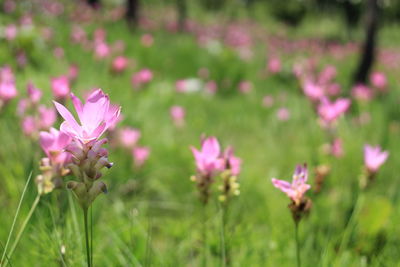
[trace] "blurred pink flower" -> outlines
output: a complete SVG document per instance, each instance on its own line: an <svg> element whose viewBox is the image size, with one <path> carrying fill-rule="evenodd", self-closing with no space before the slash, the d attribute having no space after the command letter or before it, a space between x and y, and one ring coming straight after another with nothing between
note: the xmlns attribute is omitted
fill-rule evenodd
<svg viewBox="0 0 400 267"><path fill-rule="evenodd" d="M279 58L277 57L271 57L268 61L268 71L273 74L277 73L281 71L281 62Z"/></svg>
<svg viewBox="0 0 400 267"><path fill-rule="evenodd" d="M58 59L60 59L64 57L64 49L60 47L56 47L53 51L54 56Z"/></svg>
<svg viewBox="0 0 400 267"><path fill-rule="evenodd" d="M42 91L33 85L33 83L29 82L27 86L27 91L28 97L31 102L35 104L39 102L42 96Z"/></svg>
<svg viewBox="0 0 400 267"><path fill-rule="evenodd" d="M296 205L300 204L302 199L303 199L304 195L311 187L310 185L306 184L308 177L308 172L306 164L302 166L297 164L292 180L292 184L286 181L273 178L272 182L275 187L279 189L287 195Z"/></svg>
<svg viewBox="0 0 400 267"><path fill-rule="evenodd" d="M224 150L225 168L230 170L231 171L231 175L236 176L237 176L240 174L242 161L241 159L235 156L234 156L232 147L227 147L225 151Z"/></svg>
<svg viewBox="0 0 400 267"><path fill-rule="evenodd" d="M172 106L170 109L170 115L172 119L173 123L174 121L175 126L180 127L184 126L185 122L185 110L183 107L179 106Z"/></svg>
<svg viewBox="0 0 400 267"><path fill-rule="evenodd" d="M45 106L41 106L38 108L39 116L39 129L46 130L53 126L53 125L56 121L57 117L55 110L52 108L46 108Z"/></svg>
<svg viewBox="0 0 400 267"><path fill-rule="evenodd" d="M214 81L209 81L205 84L205 88L207 92L211 94L215 94L218 88L217 83Z"/></svg>
<svg viewBox="0 0 400 267"><path fill-rule="evenodd" d="M253 88L253 83L249 81L241 81L239 84L239 91L242 93L249 93Z"/></svg>
<svg viewBox="0 0 400 267"><path fill-rule="evenodd" d="M16 97L18 93L14 82L0 82L0 100L4 102L7 102Z"/></svg>
<svg viewBox="0 0 400 267"><path fill-rule="evenodd" d="M49 132L43 132L45 131L40 132L39 136L39 140L41 147L47 156L53 164L58 164L63 165L69 161L72 156L68 153L64 151L67 146L72 141L71 137L62 132L59 131L53 128L51 128Z"/></svg>
<svg viewBox="0 0 400 267"><path fill-rule="evenodd" d="M102 90L98 89L89 96L85 104L82 104L79 98L78 98L71 93L71 98L80 121L81 125L77 123L73 115L62 105L54 101L55 106L59 113L65 120L61 125L59 129L63 132L85 144L91 141L96 140L112 125L117 121L120 114L120 108L116 109L114 113L110 116L108 113L110 108L110 101L108 95L104 94Z"/></svg>
<svg viewBox="0 0 400 267"><path fill-rule="evenodd" d="M31 136L37 131L36 124L34 117L30 116L26 116L22 121L22 127L23 133L27 136Z"/></svg>
<svg viewBox="0 0 400 267"><path fill-rule="evenodd" d="M211 176L220 171L224 170L224 161L221 156L220 146L218 140L214 137L210 137L206 139L202 142L201 152L192 146L191 149L195 159L197 168L200 173L206 176Z"/></svg>
<svg viewBox="0 0 400 267"><path fill-rule="evenodd" d="M323 84L327 84L329 83L336 77L337 73L336 67L332 65L328 65L323 69L319 75L318 80L319 83Z"/></svg>
<svg viewBox="0 0 400 267"><path fill-rule="evenodd" d="M339 158L343 156L344 154L343 148L342 145L342 140L338 138L335 138L331 145L331 153L334 157Z"/></svg>
<svg viewBox="0 0 400 267"><path fill-rule="evenodd" d="M279 108L276 115L277 115L278 120L282 121L286 121L289 120L290 116L290 112L287 108L281 107L283 108Z"/></svg>
<svg viewBox="0 0 400 267"><path fill-rule="evenodd" d="M365 85L361 84L360 84L353 86L351 93L354 98L361 101L370 101L373 97L373 92L370 88Z"/></svg>
<svg viewBox="0 0 400 267"><path fill-rule="evenodd" d="M18 31L17 26L14 24L9 24L11 25L7 25L5 29L5 37L7 41L11 41L15 39L17 35Z"/></svg>
<svg viewBox="0 0 400 267"><path fill-rule="evenodd" d="M141 37L141 43L143 46L148 47L152 46L154 42L154 39L152 35L147 33L148 34L143 34Z"/></svg>
<svg viewBox="0 0 400 267"><path fill-rule="evenodd" d="M78 76L79 70L78 66L76 64L72 64L69 66L68 73L68 77L69 81L73 81L76 80L77 76Z"/></svg>
<svg viewBox="0 0 400 267"><path fill-rule="evenodd" d="M321 119L324 124L330 124L334 122L335 121L348 110L351 104L351 100L344 98L338 98L335 102L331 102L328 98L322 98L320 103L318 107L318 113Z"/></svg>
<svg viewBox="0 0 400 267"><path fill-rule="evenodd" d="M386 75L382 72L373 72L370 78L372 86L382 91L383 91L386 89L387 85L387 80Z"/></svg>
<svg viewBox="0 0 400 267"><path fill-rule="evenodd" d="M137 143L141 136L141 134L140 130L128 127L126 127L119 130L119 136L118 134L119 143L125 148L131 148L135 147Z"/></svg>
<svg viewBox="0 0 400 267"><path fill-rule="evenodd" d="M147 160L150 154L150 149L146 147L134 147L132 151L133 156L134 158L134 162L136 167L140 167L144 165L144 164Z"/></svg>
<svg viewBox="0 0 400 267"><path fill-rule="evenodd" d="M100 42L95 44L94 50L96 57L96 58L101 59L108 57L110 54L110 47L104 42Z"/></svg>
<svg viewBox="0 0 400 267"><path fill-rule="evenodd" d="M133 75L131 81L133 86L136 88L148 83L153 79L153 74L151 70L147 69L143 69Z"/></svg>
<svg viewBox="0 0 400 267"><path fill-rule="evenodd" d="M376 173L380 167L387 159L389 155L390 154L386 151L382 151L380 146L376 146L374 147L369 145L365 145L364 148L364 163L368 171L372 173Z"/></svg>
<svg viewBox="0 0 400 267"><path fill-rule="evenodd" d="M119 73L124 71L127 67L129 62L127 58L123 56L119 56L115 58L112 63L112 70L115 72Z"/></svg>
<svg viewBox="0 0 400 267"><path fill-rule="evenodd" d="M320 99L324 97L324 92L323 87L308 79L302 83L302 88L305 95L313 102L319 101Z"/></svg>
<svg viewBox="0 0 400 267"><path fill-rule="evenodd" d="M274 98L272 96L268 95L266 95L265 97L264 95L262 102L264 107L272 107L274 103Z"/></svg>
<svg viewBox="0 0 400 267"><path fill-rule="evenodd" d="M51 85L53 94L55 98L55 99L60 100L67 98L70 92L70 89L69 80L67 76L58 76L60 77L52 78L51 81Z"/></svg>

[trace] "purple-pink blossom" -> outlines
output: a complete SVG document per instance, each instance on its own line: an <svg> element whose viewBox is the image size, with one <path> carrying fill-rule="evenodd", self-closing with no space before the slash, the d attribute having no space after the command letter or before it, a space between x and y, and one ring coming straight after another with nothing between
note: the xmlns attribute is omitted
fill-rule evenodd
<svg viewBox="0 0 400 267"><path fill-rule="evenodd" d="M286 181L273 178L272 182L275 187L279 189L287 195L296 205L300 205L305 193L312 187L308 184L306 184L308 177L308 172L306 164L302 165L297 165L292 179L292 184Z"/></svg>
<svg viewBox="0 0 400 267"><path fill-rule="evenodd" d="M54 101L55 106L59 113L64 119L65 121L61 124L60 129L67 134L83 143L87 143L93 140L97 140L100 136L118 120L120 113L120 107L116 108L110 115L109 111L111 107L109 97L100 89L98 89L88 96L85 105L79 99L71 93L71 98L80 121L80 125L75 119L68 109L59 103Z"/></svg>
<svg viewBox="0 0 400 267"><path fill-rule="evenodd" d="M389 151L382 151L381 147L377 146L365 145L364 148L364 162L365 166L369 172L374 173L376 173L379 169L382 164L384 164L387 159L389 155Z"/></svg>
<svg viewBox="0 0 400 267"><path fill-rule="evenodd" d="M340 98L333 102L332 102L327 98L322 98L320 103L318 107L318 113L323 123L328 124L328 125L334 122L335 121L349 109L351 103L349 99L344 98Z"/></svg>
<svg viewBox="0 0 400 267"><path fill-rule="evenodd" d="M67 98L70 93L70 89L69 80L67 76L58 76L60 77L52 78L51 83L52 90L54 97L58 100L64 99Z"/></svg>
<svg viewBox="0 0 400 267"><path fill-rule="evenodd" d="M70 160L70 154L64 150L71 141L71 137L62 132L59 131L51 127L49 132L43 132L45 131L40 132L39 137L39 141L42 148L45 153L50 160L54 164L59 164L63 165Z"/></svg>
<svg viewBox="0 0 400 267"><path fill-rule="evenodd" d="M193 147L191 147L192 152L195 158L197 168L200 173L206 176L212 175L220 171L224 170L224 161L221 157L221 153L220 146L218 140L214 137L209 137L202 142L201 150L200 151Z"/></svg>

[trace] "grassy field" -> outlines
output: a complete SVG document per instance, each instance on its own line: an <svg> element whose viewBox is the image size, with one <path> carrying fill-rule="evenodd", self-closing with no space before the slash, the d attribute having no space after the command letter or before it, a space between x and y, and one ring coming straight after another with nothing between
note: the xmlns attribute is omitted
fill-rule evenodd
<svg viewBox="0 0 400 267"><path fill-rule="evenodd" d="M16 68L14 47L7 42L0 43L0 65L10 64L14 68L19 96L24 98L26 84L30 81L43 91L42 103L51 107L50 79L68 72L70 64L78 64L79 74L71 89L77 95L97 86L109 94L112 102L122 105L123 120L116 127L128 126L140 129L142 136L139 143L152 149L149 159L141 169L134 166L131 155L122 148L110 147L109 158L115 165L103 174L109 193L98 198L93 204L94 266L201 266L203 255L202 228L207 228L207 250L208 266L222 266L221 205L215 194L205 209L198 199L196 187L190 180L196 169L190 146L200 147L200 135L216 136L224 147L232 145L243 162L239 178L241 194L230 202L226 228L232 266L295 266L295 247L293 222L288 207L290 200L272 185L271 178L290 180L295 164L307 162L310 170L310 184L314 185L314 167L323 164L330 165L331 171L320 194L311 190L306 194L314 202L309 216L300 222L300 235L303 266L397 266L400 259L399 169L400 99L398 68L390 67L379 61L376 68L385 72L389 81L388 92L366 103L353 101L350 111L338 121L337 134L343 141L344 157L337 158L324 154L322 146L329 141L329 135L318 125L318 118L292 73L292 64L313 55L302 50L289 53L278 51L282 64L282 71L275 75L262 75L268 53L265 41L257 40L251 48L253 56L250 60L242 60L233 48L221 44L217 51L199 45L190 33L173 33L160 29L151 30L155 43L149 47L142 46L140 38L148 30L140 29L132 33L123 21L112 22L100 21L84 24L83 28L89 33L102 26L106 31L108 44L123 39L126 47L124 55L136 62L122 74L110 73L110 59L95 60L92 52L70 42L71 25L65 16L49 18L39 16L34 20L39 26L49 25L55 34L49 43L35 37L26 40L32 58L24 68ZM81 211L71 192L65 189L55 191L42 197L10 262L12 266L80 266L85 264L83 222ZM0 135L2 139L0 151L0 239L4 247L25 184L30 174L33 178L28 187L16 225L18 230L38 192L33 180L39 174L38 161L43 155L37 140L24 137L16 111L17 101L13 100L0 113ZM380 170L373 185L365 191L358 186L363 167L363 147L366 143L381 146L391 154ZM318 55L320 67L331 64L336 66L343 96L349 96L349 85L358 57L354 52L338 59L325 52ZM175 81L197 76L200 68L207 68L220 87L215 96L204 92L176 93ZM150 68L155 78L141 90L133 90L130 81L132 73L143 68ZM398 26L391 26L381 32L383 48L400 52L397 41ZM168 111L174 104L186 108L186 125L181 128L174 127ZM312 17L293 34L297 39L321 37L321 32L312 33ZM237 90L237 83L244 80L253 82L253 90L245 95ZM287 108L291 115L287 121L278 120L277 113L280 108ZM356 118L365 112L370 113L370 122L359 124ZM275 102L270 108L262 105L264 95L271 95ZM64 48L64 58L55 58L52 51L56 47ZM285 29L281 24L269 22L259 27ZM322 29L335 36L341 24ZM14 16L5 16L0 21L2 26L14 21ZM286 29L288 36L295 30ZM204 211L207 220L203 226Z"/></svg>

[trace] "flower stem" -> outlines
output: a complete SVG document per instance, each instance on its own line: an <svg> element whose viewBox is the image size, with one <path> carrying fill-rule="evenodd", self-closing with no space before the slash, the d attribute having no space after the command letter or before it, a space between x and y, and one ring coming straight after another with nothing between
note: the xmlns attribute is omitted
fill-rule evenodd
<svg viewBox="0 0 400 267"><path fill-rule="evenodd" d="M206 224L207 219L206 208L206 204L204 204L203 207L202 211L203 215L202 229L202 233L203 251L203 259L202 266L205 267L207 266L207 234L206 229L207 231Z"/></svg>
<svg viewBox="0 0 400 267"><path fill-rule="evenodd" d="M300 222L295 222L295 235L296 249L297 265L297 267L300 267L301 265L300 247L298 232L299 224L299 223Z"/></svg>
<svg viewBox="0 0 400 267"><path fill-rule="evenodd" d="M39 194L38 194L33 203L30 210L21 227L19 231L8 256L9 256L9 259L11 259L12 255L16 248L19 242L26 227L38 204L40 200L41 195Z"/></svg>
<svg viewBox="0 0 400 267"><path fill-rule="evenodd" d="M89 237L88 220L88 208L83 208L84 218L85 235L86 245L87 263L88 267L89 267L93 266L91 264L90 250L89 241Z"/></svg>
<svg viewBox="0 0 400 267"><path fill-rule="evenodd" d="M32 177L32 172L31 172L25 185L18 205L16 213L14 217L12 225L7 239L0 262L0 266L4 266L4 259L7 258L9 259L9 256L6 255L8 246L11 238L11 236L15 226L16 220L18 216L23 200L24 197L29 183Z"/></svg>

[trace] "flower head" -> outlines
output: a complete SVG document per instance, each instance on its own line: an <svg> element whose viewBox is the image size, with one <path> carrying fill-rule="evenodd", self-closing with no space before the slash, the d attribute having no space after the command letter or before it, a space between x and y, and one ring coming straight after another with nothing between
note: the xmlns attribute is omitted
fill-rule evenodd
<svg viewBox="0 0 400 267"><path fill-rule="evenodd" d="M349 109L351 103L349 99L341 98L340 98L333 102L330 101L326 98L322 98L319 106L318 107L318 113L320 117L324 123L329 125L335 121L343 114Z"/></svg>
<svg viewBox="0 0 400 267"><path fill-rule="evenodd" d="M192 152L195 158L197 168L200 173L204 175L212 175L216 172L224 170L224 161L221 156L220 146L218 140L214 137L209 137L202 142L202 146L200 151L193 147L191 147Z"/></svg>
<svg viewBox="0 0 400 267"><path fill-rule="evenodd" d="M286 181L273 178L272 182L275 187L279 189L287 195L296 205L300 204L304 197L305 192L310 189L310 185L306 184L308 177L308 172L306 164L302 165L297 165L295 171L293 175L292 184Z"/></svg>
<svg viewBox="0 0 400 267"><path fill-rule="evenodd" d="M364 148L364 163L368 171L372 173L376 173L379 169L382 164L386 161L389 155L389 151L382 151L382 150L380 146L376 146L374 147L369 145L365 145Z"/></svg>
<svg viewBox="0 0 400 267"><path fill-rule="evenodd" d="M70 91L70 89L69 80L67 76L62 76L54 78L51 81L51 85L53 94L56 99L64 99L69 95Z"/></svg>
<svg viewBox="0 0 400 267"><path fill-rule="evenodd" d="M62 132L59 131L51 127L49 132L43 132L45 131L40 132L39 136L39 140L41 147L49 159L54 163L63 164L69 161L70 157L69 153L64 151L67 146L71 141L71 137Z"/></svg>
<svg viewBox="0 0 400 267"><path fill-rule="evenodd" d="M118 108L109 113L110 107L110 101L108 95L104 94L102 90L99 89L90 94L85 104L82 104L79 98L71 94L72 101L79 118L80 124L75 120L73 115L62 105L56 102L54 102L56 108L65 121L61 125L60 129L69 135L73 138L77 139L83 143L87 143L91 141L96 140L109 128L118 120L120 113L120 108Z"/></svg>

